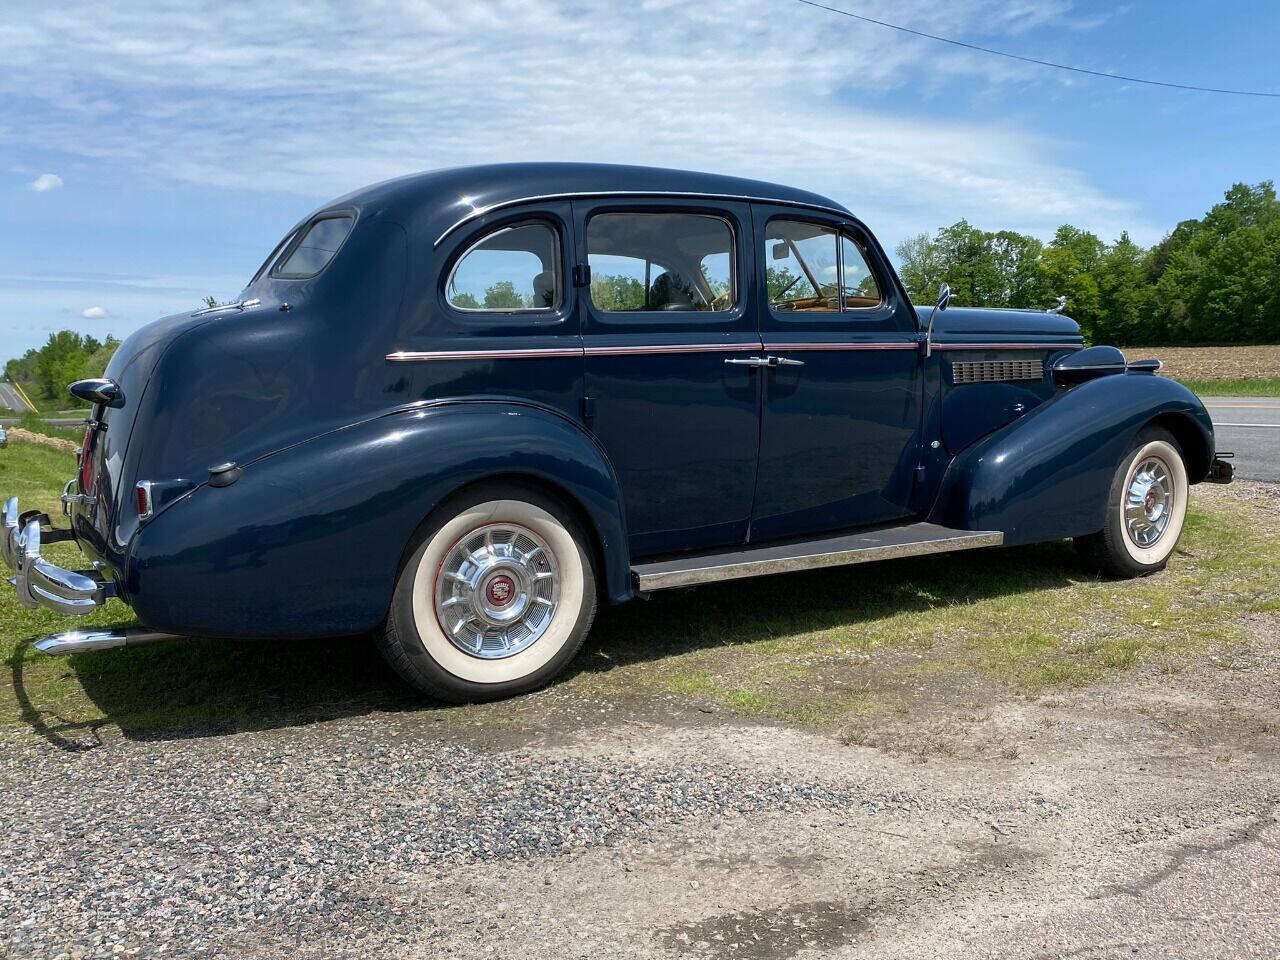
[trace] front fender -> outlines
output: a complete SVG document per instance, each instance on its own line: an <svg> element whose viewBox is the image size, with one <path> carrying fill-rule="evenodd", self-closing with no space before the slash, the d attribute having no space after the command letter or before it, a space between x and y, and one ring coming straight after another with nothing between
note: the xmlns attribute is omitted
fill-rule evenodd
<svg viewBox="0 0 1280 960"><path fill-rule="evenodd" d="M1107 499L1115 470L1141 428L1155 421L1171 430L1184 448L1191 482L1203 480L1214 453L1212 422L1202 403L1193 393L1175 381L1141 372L1100 377L1059 393L1022 418L983 439L954 458L946 471L930 520L953 528L1003 530L1006 544L1019 544L1095 533L1104 526Z"/></svg>
<svg viewBox="0 0 1280 960"><path fill-rule="evenodd" d="M487 477L521 475L557 488L578 503L599 540L610 599L623 600L631 596L627 540L618 485L605 456L582 427L551 411L519 402L459 401L407 409L339 429L249 463L236 483L218 489L205 484L152 519L131 541L126 579L126 597L145 625L168 632L228 637L297 637L358 633L374 628L385 617L404 550L417 527L438 503L462 486Z"/></svg>

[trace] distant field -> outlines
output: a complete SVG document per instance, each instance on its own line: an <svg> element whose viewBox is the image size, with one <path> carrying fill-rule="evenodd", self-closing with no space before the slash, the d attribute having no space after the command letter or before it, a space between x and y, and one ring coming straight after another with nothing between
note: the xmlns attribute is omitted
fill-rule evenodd
<svg viewBox="0 0 1280 960"><path fill-rule="evenodd" d="M1129 360L1150 356L1157 357L1166 363L1162 374L1185 383L1198 394L1237 395L1280 395L1280 345L1230 347L1129 347L1123 349Z"/></svg>

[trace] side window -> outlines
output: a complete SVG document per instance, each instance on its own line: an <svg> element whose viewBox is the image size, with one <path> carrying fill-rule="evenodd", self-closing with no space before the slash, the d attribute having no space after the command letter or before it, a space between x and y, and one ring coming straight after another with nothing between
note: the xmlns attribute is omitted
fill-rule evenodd
<svg viewBox="0 0 1280 960"><path fill-rule="evenodd" d="M766 279L769 302L773 310L833 313L879 306L882 301L880 289L865 252L856 240L829 227L800 221L774 220L767 225L765 245Z"/></svg>
<svg viewBox="0 0 1280 960"><path fill-rule="evenodd" d="M587 225L587 253L591 274L590 295L593 306L605 312L658 311L687 312L718 312L732 309L737 301L733 231L726 220L711 215L676 213L608 213L592 216Z"/></svg>
<svg viewBox="0 0 1280 960"><path fill-rule="evenodd" d="M766 228L765 248L766 278L770 306L779 311L832 312L838 311L837 280L837 236L834 229L800 221L774 220Z"/></svg>
<svg viewBox="0 0 1280 960"><path fill-rule="evenodd" d="M457 310L486 312L551 311L557 309L562 301L558 252L560 247L557 231L546 222L537 221L517 224L499 229L485 236L473 245L457 260L446 286L446 301Z"/></svg>
<svg viewBox="0 0 1280 960"><path fill-rule="evenodd" d="M286 260L273 269L273 276L288 279L299 279L315 276L330 262L350 232L354 221L351 215L339 215L314 221L289 253Z"/></svg>
<svg viewBox="0 0 1280 960"><path fill-rule="evenodd" d="M842 306L844 310L861 309L879 306L882 298L878 283L868 264L868 259L862 247L851 237L846 234L841 235L841 270L842 274L841 289Z"/></svg>

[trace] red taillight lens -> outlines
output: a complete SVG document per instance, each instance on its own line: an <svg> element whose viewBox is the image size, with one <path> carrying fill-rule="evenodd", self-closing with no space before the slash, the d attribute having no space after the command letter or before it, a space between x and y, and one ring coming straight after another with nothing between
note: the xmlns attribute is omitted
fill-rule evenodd
<svg viewBox="0 0 1280 960"><path fill-rule="evenodd" d="M89 487L92 476L92 468L90 452L95 427L90 426L86 428L80 452L79 463L79 480L82 493L89 493Z"/></svg>
<svg viewBox="0 0 1280 960"><path fill-rule="evenodd" d="M135 488L135 495L138 513L141 520L146 520L152 515L152 506L151 483L148 481L142 481L137 484Z"/></svg>

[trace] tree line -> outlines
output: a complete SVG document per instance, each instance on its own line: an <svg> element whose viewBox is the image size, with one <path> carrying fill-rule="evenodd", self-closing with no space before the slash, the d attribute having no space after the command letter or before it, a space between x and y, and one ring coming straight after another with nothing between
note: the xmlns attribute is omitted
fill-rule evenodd
<svg viewBox="0 0 1280 960"><path fill-rule="evenodd" d="M1061 295L1067 296L1066 310L1091 342L1133 345L1168 344L1239 344L1280 342L1280 206L1272 180L1252 186L1237 182L1203 218L1185 221L1149 250L1134 243L1126 232L1109 245L1094 234L1067 224L1059 227L1050 243L1012 231L987 232L962 220L935 233L908 238L897 246L900 276L915 303L930 303L942 282L950 284L956 305L1046 309Z"/></svg>
<svg viewBox="0 0 1280 960"><path fill-rule="evenodd" d="M90 335L83 335L67 329L50 335L43 347L30 349L21 357L8 360L5 367L5 375L7 379L21 383L38 405L51 401L68 408L89 406L68 394L67 385L78 380L100 377L120 342L109 334L103 342Z"/></svg>

